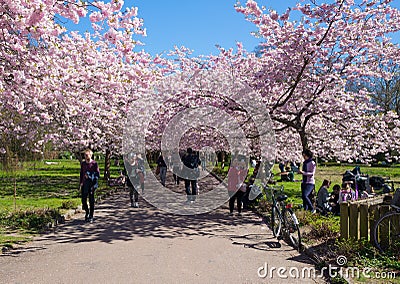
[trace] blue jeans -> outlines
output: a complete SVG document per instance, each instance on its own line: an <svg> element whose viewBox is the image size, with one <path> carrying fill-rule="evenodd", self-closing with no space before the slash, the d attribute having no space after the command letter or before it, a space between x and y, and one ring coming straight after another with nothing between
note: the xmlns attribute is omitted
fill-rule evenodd
<svg viewBox="0 0 400 284"><path fill-rule="evenodd" d="M197 193L197 180L189 180L185 179L185 190L187 195L188 201L195 201ZM192 193L190 190L190 185L192 188Z"/></svg>
<svg viewBox="0 0 400 284"><path fill-rule="evenodd" d="M166 183L166 179L167 167L160 167L160 177L161 183L164 187Z"/></svg>
<svg viewBox="0 0 400 284"><path fill-rule="evenodd" d="M312 192L313 192L315 185L313 184L306 184L302 183L301 186L302 192L303 206L305 210L313 211L314 209L313 205L309 197Z"/></svg>

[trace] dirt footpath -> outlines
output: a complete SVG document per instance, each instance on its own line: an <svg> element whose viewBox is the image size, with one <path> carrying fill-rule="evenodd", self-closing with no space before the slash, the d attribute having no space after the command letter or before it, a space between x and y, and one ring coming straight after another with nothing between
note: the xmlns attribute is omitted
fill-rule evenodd
<svg viewBox="0 0 400 284"><path fill-rule="evenodd" d="M192 216L179 216L165 213L140 200L140 208L130 208L128 192L118 192L97 206L94 223L84 223L82 214L75 215L73 219L60 226L52 233L37 238L23 250L0 256L0 283L7 283L230 283L323 283L322 278L311 279L308 275L314 268L306 256L301 255L283 242L278 243L268 228L251 212L244 212L242 216L228 216L228 208L220 208L210 213ZM279 274L277 268L282 267Z"/></svg>

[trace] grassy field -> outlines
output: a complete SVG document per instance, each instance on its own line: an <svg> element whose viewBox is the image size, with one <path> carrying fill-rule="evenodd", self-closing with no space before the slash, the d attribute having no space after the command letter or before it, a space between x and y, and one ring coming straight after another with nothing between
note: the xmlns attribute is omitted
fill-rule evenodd
<svg viewBox="0 0 400 284"><path fill-rule="evenodd" d="M0 170L0 246L8 246L28 240L34 234L40 232L43 228L41 223L47 223L60 214L64 213L69 209L76 208L80 205L79 188L79 179L80 165L78 160L52 160L50 163L41 161L23 163L16 171L4 171ZM111 176L114 177L118 176L123 167L111 166ZM103 192L109 190L104 181L100 179L98 192ZM104 171L104 161L99 161L101 175ZM16 189L16 196L13 195Z"/></svg>
<svg viewBox="0 0 400 284"><path fill-rule="evenodd" d="M14 210L14 190L16 187L16 201L17 209L36 208L56 208L60 206L67 200L79 200L79 179L80 165L78 160L52 160L50 164L43 162L34 162L24 163L22 167L14 172L0 171L0 210ZM122 167L111 166L111 176L117 176ZM99 179L99 186L100 189L105 187L104 179ZM99 161L100 170L102 175L104 169L104 162Z"/></svg>

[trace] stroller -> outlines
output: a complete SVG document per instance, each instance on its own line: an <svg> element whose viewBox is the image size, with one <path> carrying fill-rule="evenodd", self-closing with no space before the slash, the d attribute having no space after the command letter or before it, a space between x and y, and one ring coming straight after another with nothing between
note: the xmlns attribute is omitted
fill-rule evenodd
<svg viewBox="0 0 400 284"><path fill-rule="evenodd" d="M376 176L372 176L371 178L370 176L370 181L369 183L371 187L373 187L374 190L382 190L382 193L389 193L394 187L393 181L388 180L383 178L384 177ZM391 182L391 186L390 186L386 183Z"/></svg>
<svg viewBox="0 0 400 284"><path fill-rule="evenodd" d="M355 195L351 198L355 200L356 200L361 196L363 192L367 192L369 189L369 176L366 174L362 174L359 166L356 166L352 171L348 170L343 174L342 181L343 183L350 182L352 190L354 190Z"/></svg>

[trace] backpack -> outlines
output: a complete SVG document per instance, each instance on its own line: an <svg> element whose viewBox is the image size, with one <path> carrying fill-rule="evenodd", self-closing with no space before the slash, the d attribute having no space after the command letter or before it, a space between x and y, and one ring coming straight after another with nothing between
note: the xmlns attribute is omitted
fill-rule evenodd
<svg viewBox="0 0 400 284"><path fill-rule="evenodd" d="M370 176L369 182L370 186L371 186L376 190L380 190L383 186L385 182L385 181L382 177L376 176L372 176L371 178Z"/></svg>
<svg viewBox="0 0 400 284"><path fill-rule="evenodd" d="M187 155L184 160L183 162L185 166L191 169L193 169L197 168L199 164L199 160L197 156L193 155Z"/></svg>
<svg viewBox="0 0 400 284"><path fill-rule="evenodd" d="M186 169L185 174L188 178L188 179L193 180L197 179L200 175L200 171L198 167L200 163L200 162L197 156L188 154L188 155L185 156L183 160L183 164L188 168L194 170L192 171L187 170Z"/></svg>

